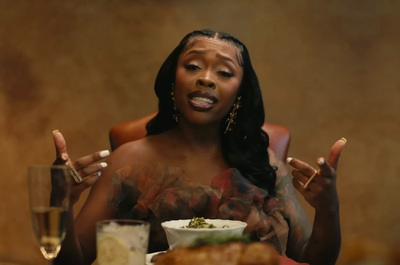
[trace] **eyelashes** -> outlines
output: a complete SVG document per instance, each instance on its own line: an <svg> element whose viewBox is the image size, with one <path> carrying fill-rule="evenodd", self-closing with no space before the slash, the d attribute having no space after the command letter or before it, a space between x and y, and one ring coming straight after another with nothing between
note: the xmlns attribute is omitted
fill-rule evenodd
<svg viewBox="0 0 400 265"><path fill-rule="evenodd" d="M193 70L197 70L201 68L197 65L193 64L186 64L184 65L185 69L195 71Z"/></svg>
<svg viewBox="0 0 400 265"><path fill-rule="evenodd" d="M224 77L230 78L234 76L234 74L230 72L224 71L219 71L218 73Z"/></svg>
<svg viewBox="0 0 400 265"><path fill-rule="evenodd" d="M200 70L201 68L201 67L195 64L186 64L184 65L185 69L186 69L190 71ZM234 73L227 71L221 70L216 72L223 77L228 78L230 78L234 76Z"/></svg>

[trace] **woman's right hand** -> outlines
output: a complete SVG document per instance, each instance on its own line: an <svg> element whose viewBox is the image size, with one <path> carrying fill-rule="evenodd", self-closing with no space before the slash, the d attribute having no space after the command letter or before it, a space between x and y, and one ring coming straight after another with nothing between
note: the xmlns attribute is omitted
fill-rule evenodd
<svg viewBox="0 0 400 265"><path fill-rule="evenodd" d="M83 178L82 182L78 183L74 181L74 179L71 180L72 185L71 190L71 196L70 200L72 205L78 201L83 191L88 188L92 186L97 180L101 174L101 170L106 167L107 167L107 163L99 161L106 157L111 153L107 150L99 151L86 156L80 158L73 162L68 155L65 138L63 136L57 129L53 133L53 137L56 150L56 159L53 164L56 165L70 165L74 167L79 175Z"/></svg>

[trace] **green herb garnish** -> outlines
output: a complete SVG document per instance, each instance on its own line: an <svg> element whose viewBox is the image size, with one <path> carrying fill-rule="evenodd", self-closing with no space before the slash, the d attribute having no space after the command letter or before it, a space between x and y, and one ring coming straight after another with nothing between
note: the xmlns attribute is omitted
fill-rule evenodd
<svg viewBox="0 0 400 265"><path fill-rule="evenodd" d="M192 219L186 227L187 228L216 228L216 226L212 224L206 222L204 218L202 217L196 217Z"/></svg>

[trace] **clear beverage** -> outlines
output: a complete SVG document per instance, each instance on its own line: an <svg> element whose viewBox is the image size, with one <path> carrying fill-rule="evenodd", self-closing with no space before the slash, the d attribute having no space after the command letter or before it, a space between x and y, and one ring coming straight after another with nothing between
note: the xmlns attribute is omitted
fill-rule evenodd
<svg viewBox="0 0 400 265"><path fill-rule="evenodd" d="M32 222L34 231L38 239L40 249L44 257L48 260L48 264L52 264L52 262L56 257L61 249L61 245L66 233L67 217L67 212L69 208L69 196L70 188L69 184L71 176L68 167L64 166L40 165L28 166L28 182L29 200Z"/></svg>
<svg viewBox="0 0 400 265"><path fill-rule="evenodd" d="M97 263L100 265L145 265L149 239L150 224L147 222L136 220L106 220L97 222Z"/></svg>
<svg viewBox="0 0 400 265"><path fill-rule="evenodd" d="M66 233L67 216L67 212L65 208L59 207L37 207L32 209L32 218L34 229L40 245L40 249L42 253L46 259L54 259L58 254L61 248L61 245Z"/></svg>

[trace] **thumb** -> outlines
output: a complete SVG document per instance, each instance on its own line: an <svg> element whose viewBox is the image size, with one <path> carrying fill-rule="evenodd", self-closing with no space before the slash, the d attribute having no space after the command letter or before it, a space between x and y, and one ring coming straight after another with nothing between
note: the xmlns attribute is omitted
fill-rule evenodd
<svg viewBox="0 0 400 265"><path fill-rule="evenodd" d="M53 133L53 138L55 146L56 152L56 161L53 163L58 164L64 164L68 161L70 160L67 151L66 142L63 136L58 130L54 130Z"/></svg>
<svg viewBox="0 0 400 265"><path fill-rule="evenodd" d="M338 161L342 150L346 144L347 142L347 140L346 139L342 137L340 140L336 141L332 147L327 161L330 166L336 170L337 168Z"/></svg>

